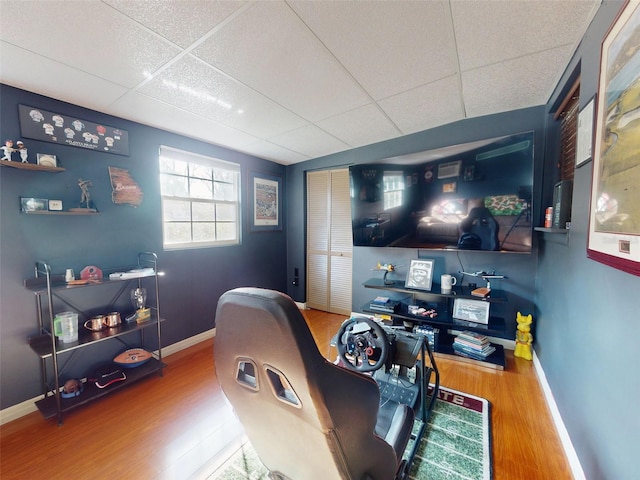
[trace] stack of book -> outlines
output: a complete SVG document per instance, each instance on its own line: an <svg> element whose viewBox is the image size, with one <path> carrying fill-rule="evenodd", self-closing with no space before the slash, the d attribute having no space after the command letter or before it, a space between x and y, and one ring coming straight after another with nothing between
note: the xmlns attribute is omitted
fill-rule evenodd
<svg viewBox="0 0 640 480"><path fill-rule="evenodd" d="M378 296L370 302L369 307L372 310L389 313L394 313L399 303L398 301L392 300L388 297Z"/></svg>
<svg viewBox="0 0 640 480"><path fill-rule="evenodd" d="M489 341L487 336L477 333L466 331L456 336L453 344L453 348L456 354L478 360L484 360L496 350Z"/></svg>

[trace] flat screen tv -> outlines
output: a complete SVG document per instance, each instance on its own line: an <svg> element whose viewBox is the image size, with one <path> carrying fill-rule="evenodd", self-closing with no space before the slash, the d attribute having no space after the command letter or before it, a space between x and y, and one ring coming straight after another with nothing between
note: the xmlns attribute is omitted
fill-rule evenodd
<svg viewBox="0 0 640 480"><path fill-rule="evenodd" d="M376 162L350 166L353 242L353 246L399 247L423 249L455 249L530 253L532 242L532 200L534 132L526 132L508 136L380 160Z"/></svg>

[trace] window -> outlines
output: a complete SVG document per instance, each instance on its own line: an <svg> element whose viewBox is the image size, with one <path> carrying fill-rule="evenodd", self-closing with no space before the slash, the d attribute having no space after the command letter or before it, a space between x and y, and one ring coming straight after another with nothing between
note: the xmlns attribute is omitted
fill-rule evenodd
<svg viewBox="0 0 640 480"><path fill-rule="evenodd" d="M402 172L384 172L383 177L383 191L384 199L383 208L386 210L396 207L401 206L403 201L404 181Z"/></svg>
<svg viewBox="0 0 640 480"><path fill-rule="evenodd" d="M161 146L159 161L162 208L163 244L165 249L177 249L240 244L240 209L239 196L240 165L164 146Z"/></svg>
<svg viewBox="0 0 640 480"><path fill-rule="evenodd" d="M555 114L555 119L561 121L560 128L560 133L561 145L559 159L557 165L559 176L559 180L573 180L576 161L577 135L577 127L579 111L580 84L579 79L574 84L558 109Z"/></svg>

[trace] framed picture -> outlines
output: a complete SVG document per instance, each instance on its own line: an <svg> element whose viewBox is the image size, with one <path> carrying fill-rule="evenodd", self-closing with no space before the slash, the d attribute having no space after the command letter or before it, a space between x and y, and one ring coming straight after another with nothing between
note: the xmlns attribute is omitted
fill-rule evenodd
<svg viewBox="0 0 640 480"><path fill-rule="evenodd" d="M464 170L464 178L463 176L464 181L473 181L475 178L475 166L473 165L469 165L471 166L466 166Z"/></svg>
<svg viewBox="0 0 640 480"><path fill-rule="evenodd" d="M21 211L26 213L31 212L44 211L48 210L48 199L35 198L31 197L20 197Z"/></svg>
<svg viewBox="0 0 640 480"><path fill-rule="evenodd" d="M640 149L640 123L634 120L640 108L640 98L637 94L640 84L637 75L637 66L640 59L640 49L628 48L640 34L640 5L636 2L627 2L602 42L599 85L596 100L595 141L593 155L593 167L587 252L589 258L635 275L640 275L640 157L636 154Z"/></svg>
<svg viewBox="0 0 640 480"><path fill-rule="evenodd" d="M486 301L457 298L454 301L453 313L452 318L484 324L488 324L490 303Z"/></svg>
<svg viewBox="0 0 640 480"><path fill-rule="evenodd" d="M92 122L26 105L19 105L19 118L21 130L21 136L47 142L88 149L108 153L129 156L128 132L118 128Z"/></svg>
<svg viewBox="0 0 640 480"><path fill-rule="evenodd" d="M432 286L434 259L415 259L411 261L406 280L405 287L430 291Z"/></svg>
<svg viewBox="0 0 640 480"><path fill-rule="evenodd" d="M592 98L586 106L579 112L577 130L576 163L576 168L589 161L592 157L593 129L594 111L594 98Z"/></svg>
<svg viewBox="0 0 640 480"><path fill-rule="evenodd" d="M37 165L45 166L50 167L57 167L57 158L55 155L38 153L37 156Z"/></svg>
<svg viewBox="0 0 640 480"><path fill-rule="evenodd" d="M451 182L447 183L444 183L442 187L442 192L445 193L455 193L457 189L457 182Z"/></svg>
<svg viewBox="0 0 640 480"><path fill-rule="evenodd" d="M275 231L282 230L282 182L281 177L253 172L250 175L250 226L250 231Z"/></svg>

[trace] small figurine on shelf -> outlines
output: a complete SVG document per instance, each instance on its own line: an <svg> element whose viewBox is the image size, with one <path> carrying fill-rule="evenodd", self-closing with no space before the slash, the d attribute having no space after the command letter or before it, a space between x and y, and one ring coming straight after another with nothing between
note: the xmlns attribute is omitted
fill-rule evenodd
<svg viewBox="0 0 640 480"><path fill-rule="evenodd" d="M22 163L28 163L28 151L25 145L22 141L17 141L17 149L19 152L20 157Z"/></svg>
<svg viewBox="0 0 640 480"><path fill-rule="evenodd" d="M514 354L514 356L526 359L527 360L532 360L532 349L531 345L533 341L533 337L530 332L532 321L532 315L523 315L518 311L516 321L517 321L516 344Z"/></svg>
<svg viewBox="0 0 640 480"><path fill-rule="evenodd" d="M96 208L94 203L91 201L89 189L92 185L92 182L89 180L78 179L78 185L81 190L81 197L80 204L79 208L73 208L68 210L71 212L97 212L97 208Z"/></svg>
<svg viewBox="0 0 640 480"><path fill-rule="evenodd" d="M395 281L391 280L388 280L387 277L389 273L393 272L397 269L398 265L394 265L389 263L381 264L383 263L378 262L377 267L373 269L376 270L384 270L383 281L384 285L393 285Z"/></svg>
<svg viewBox="0 0 640 480"><path fill-rule="evenodd" d="M15 150L13 147L13 141L8 139L7 139L4 146L0 147L2 149L3 153L1 160L12 161L11 156L11 155Z"/></svg>

